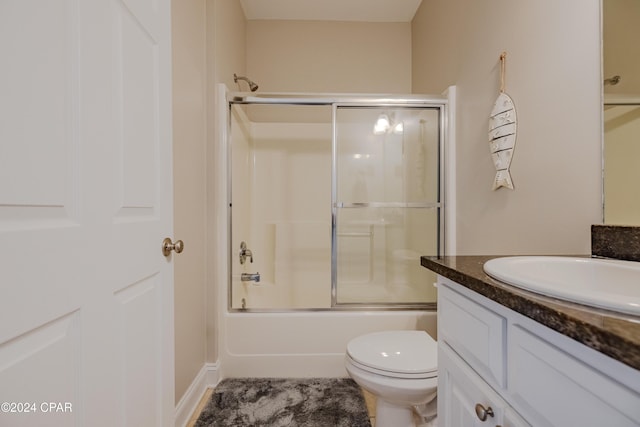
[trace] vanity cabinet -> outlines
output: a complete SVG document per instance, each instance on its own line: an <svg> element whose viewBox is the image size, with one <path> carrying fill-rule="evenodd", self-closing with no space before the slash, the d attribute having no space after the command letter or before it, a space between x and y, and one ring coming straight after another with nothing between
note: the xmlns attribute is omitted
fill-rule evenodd
<svg viewBox="0 0 640 427"><path fill-rule="evenodd" d="M529 426L491 387L458 356L447 346L441 346L439 350L438 426L459 426L516 427L524 427Z"/></svg>
<svg viewBox="0 0 640 427"><path fill-rule="evenodd" d="M609 426L623 427L640 426L640 372L608 357L443 277L438 278L438 336L439 352L438 417L439 425L447 427L478 426L522 427Z"/></svg>

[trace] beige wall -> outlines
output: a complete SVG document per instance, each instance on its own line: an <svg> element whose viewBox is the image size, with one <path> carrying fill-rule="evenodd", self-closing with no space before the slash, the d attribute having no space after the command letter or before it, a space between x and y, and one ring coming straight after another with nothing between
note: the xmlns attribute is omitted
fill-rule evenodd
<svg viewBox="0 0 640 427"><path fill-rule="evenodd" d="M601 223L601 140L599 0L553 0L522 2L503 0L466 1L462 0L430 0L423 2L413 22L413 85L415 92L443 90L446 84L457 84L457 246L459 254L590 253L590 224ZM506 91L514 100L518 116L518 136L511 169L516 191L504 190L490 191L495 171L489 154L487 138L488 117L500 87L500 53L507 51L506 74Z"/></svg>
<svg viewBox="0 0 640 427"><path fill-rule="evenodd" d="M377 23L249 20L247 24L247 74L259 84L261 92L394 93L411 93L411 23ZM247 90L245 85L242 90Z"/></svg>
<svg viewBox="0 0 640 427"><path fill-rule="evenodd" d="M638 186L640 179L640 168L638 164L640 157L640 145L637 140L640 133L640 107L636 105L626 106L607 106L604 111L605 145L605 220L606 224L629 225L640 225L640 190Z"/></svg>
<svg viewBox="0 0 640 427"><path fill-rule="evenodd" d="M423 0L423 4L417 11L412 24L412 92L422 94L436 94L441 93L448 87L456 84L458 72L463 57L459 49L462 38L462 21L458 17L463 15L464 2L457 0L449 2L445 1Z"/></svg>
<svg viewBox="0 0 640 427"><path fill-rule="evenodd" d="M609 224L640 225L640 192L637 187L640 177L640 146L638 140L640 133L640 108L637 103L640 98L640 33L640 2L636 0L603 0L603 67L605 79L617 75L621 76L620 84L603 86L605 94L636 98L636 106L605 107L605 222Z"/></svg>
<svg viewBox="0 0 640 427"><path fill-rule="evenodd" d="M640 37L640 26L637 22L640 18L640 3L636 0L603 0L603 30L604 34L603 41L604 77L609 78L615 75L621 75L621 82L614 86L605 86L605 93L632 94L640 94L640 45L638 41Z"/></svg>
<svg viewBox="0 0 640 427"><path fill-rule="evenodd" d="M174 208L174 236L185 241L185 249L183 253L175 257L175 389L176 403L181 398L205 362L206 270L205 251L206 207L206 182L205 177L206 129L205 4L205 0L183 0L172 2L173 82Z"/></svg>
<svg viewBox="0 0 640 427"><path fill-rule="evenodd" d="M208 53L212 55L211 70L214 74L212 82L226 84L230 91L239 90L233 79L233 74L244 75L246 71L246 22L242 8L238 0L207 0L210 7L208 14L209 27L211 34Z"/></svg>
<svg viewBox="0 0 640 427"><path fill-rule="evenodd" d="M216 118L216 84L222 82L233 88L233 73L245 73L245 19L238 0L182 0L172 2L174 169L174 235L185 242L185 251L175 258L175 321L176 403L180 400L206 362L217 362L217 274L219 267L216 263L218 252L227 248L218 246L217 223L226 212L215 205L215 193L224 190L218 168L213 167L221 154L221 148L215 139L219 128Z"/></svg>

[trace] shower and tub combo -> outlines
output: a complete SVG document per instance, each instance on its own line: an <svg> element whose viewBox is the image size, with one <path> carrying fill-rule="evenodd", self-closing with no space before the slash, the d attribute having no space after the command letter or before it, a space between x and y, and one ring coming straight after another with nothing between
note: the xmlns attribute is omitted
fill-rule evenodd
<svg viewBox="0 0 640 427"><path fill-rule="evenodd" d="M226 177L219 203L227 209L218 226L228 250L219 257L220 306L219 351L221 373L227 377L330 377L345 376L345 351L351 339L370 332L396 330L426 330L435 338L435 277L420 265L420 255L443 255L445 246L444 161L449 99L441 96L324 95L231 93L221 84L218 101L223 107L220 122L227 124L220 136L219 167Z"/></svg>

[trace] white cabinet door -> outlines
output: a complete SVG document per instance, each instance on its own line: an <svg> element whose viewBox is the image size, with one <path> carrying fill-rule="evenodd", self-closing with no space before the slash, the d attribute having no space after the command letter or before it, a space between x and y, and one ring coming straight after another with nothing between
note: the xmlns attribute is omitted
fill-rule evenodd
<svg viewBox="0 0 640 427"><path fill-rule="evenodd" d="M438 294L438 336L439 342L445 342L473 368L487 383L498 388L502 388L506 386L505 354L506 319L493 311L452 290L447 286L440 286Z"/></svg>
<svg viewBox="0 0 640 427"><path fill-rule="evenodd" d="M438 400L438 425L444 427L496 427L502 425L505 402L463 361L457 356L444 344L440 344L438 358L439 369L438 388L439 393ZM476 405L481 405L480 414L484 411L484 421L476 411Z"/></svg>
<svg viewBox="0 0 640 427"><path fill-rule="evenodd" d="M597 427L607 425L619 427L638 427L640 423L640 395L603 374L593 367L585 364L572 355L549 343L530 331L518 325L512 325L508 336L509 354L509 389L514 407L533 424L537 426L558 427L572 425L587 427Z"/></svg>
<svg viewBox="0 0 640 427"><path fill-rule="evenodd" d="M1 426L173 426L173 265L160 251L163 237L172 237L172 210L170 62L170 0L0 0L0 242L0 402L5 402L0 413Z"/></svg>
<svg viewBox="0 0 640 427"><path fill-rule="evenodd" d="M512 407L507 407L504 414L503 427L531 427Z"/></svg>

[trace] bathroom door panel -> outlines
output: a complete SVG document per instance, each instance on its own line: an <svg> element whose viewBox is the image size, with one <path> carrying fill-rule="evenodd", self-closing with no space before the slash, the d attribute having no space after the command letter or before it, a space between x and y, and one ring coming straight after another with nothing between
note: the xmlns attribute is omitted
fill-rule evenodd
<svg viewBox="0 0 640 427"><path fill-rule="evenodd" d="M171 258L165 259L160 250L163 237L171 236L171 171L169 1L72 0L48 1L3 0L0 4L0 95L0 305L0 402L14 403L8 412L0 411L0 425L22 426L115 425L164 426L173 425L173 275Z"/></svg>

